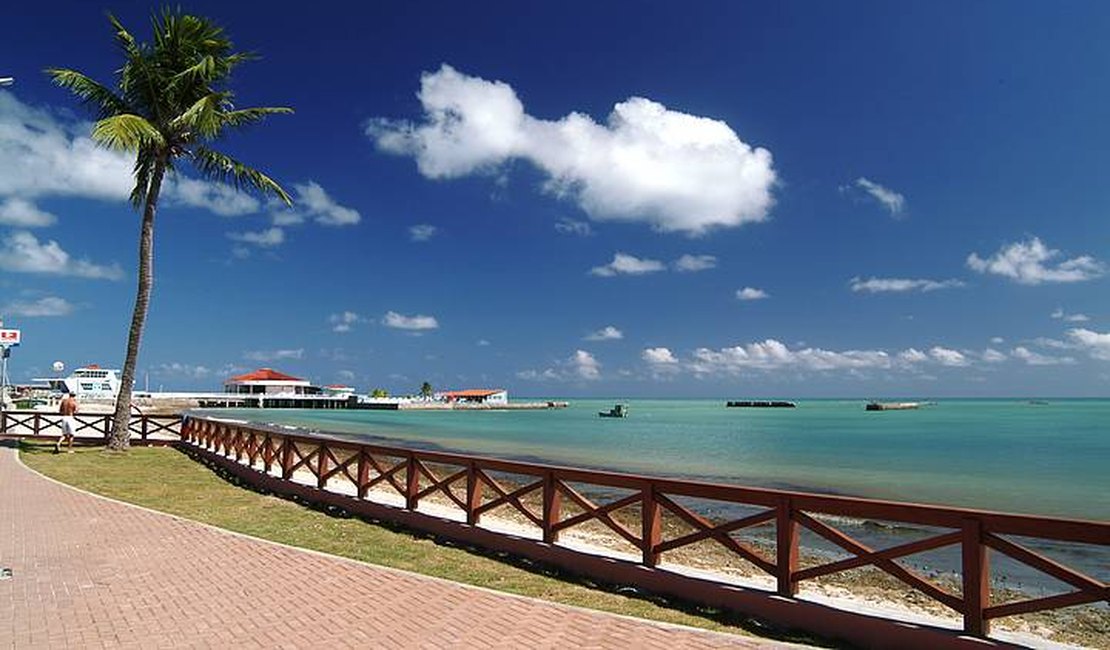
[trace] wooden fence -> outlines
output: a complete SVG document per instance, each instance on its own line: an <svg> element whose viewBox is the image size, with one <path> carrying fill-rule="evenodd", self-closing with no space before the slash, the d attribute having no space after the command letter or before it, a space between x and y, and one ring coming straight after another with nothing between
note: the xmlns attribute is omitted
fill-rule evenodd
<svg viewBox="0 0 1110 650"><path fill-rule="evenodd" d="M47 413L32 411L0 411L0 436L10 437L56 439L62 435L61 416L55 413ZM182 415L140 415L136 414L131 417L129 426L133 439L148 444L168 444L178 441L183 420ZM74 416L76 423L75 439L104 439L111 429L112 414L78 414Z"/></svg>
<svg viewBox="0 0 1110 650"><path fill-rule="evenodd" d="M795 597L799 583L863 567L875 567L962 615L965 634L986 637L991 619L1110 600L1109 585L1030 548L1027 540L1094 545L1110 553L1110 523L1052 518L745 487L516 462L467 455L363 444L326 436L303 435L215 420L187 417L181 429L183 443L238 467L240 475L298 486L335 504L365 503L370 491L385 489L395 495L398 507L413 514L433 494L457 508L466 525L457 524L453 534L466 538L470 529L478 530L482 516L495 508L508 507L540 530L534 546L556 547L561 533L589 522L598 522L637 549L639 571L657 566L665 554L709 539L773 577L780 597ZM1062 594L992 604L989 549L1055 578L1072 589ZM931 531L926 538L877 550L858 540L834 525L838 518L895 522ZM959 549L962 589L954 590L896 561L945 546ZM799 536L803 528L850 554L849 558L799 568ZM708 518L691 505L698 499L745 507L748 514L726 521ZM771 551L733 535L760 525L773 527ZM663 516L683 522L688 532L664 540ZM625 494L603 504L597 494ZM651 579L652 586L667 591L667 580ZM509 475L519 478L510 485L504 478Z"/></svg>

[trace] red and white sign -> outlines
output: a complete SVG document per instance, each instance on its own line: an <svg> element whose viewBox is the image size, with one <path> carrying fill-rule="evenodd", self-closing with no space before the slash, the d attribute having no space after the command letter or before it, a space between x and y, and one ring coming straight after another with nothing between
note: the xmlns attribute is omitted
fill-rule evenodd
<svg viewBox="0 0 1110 650"><path fill-rule="evenodd" d="M21 339L21 330L15 329L0 329L0 346L19 346Z"/></svg>

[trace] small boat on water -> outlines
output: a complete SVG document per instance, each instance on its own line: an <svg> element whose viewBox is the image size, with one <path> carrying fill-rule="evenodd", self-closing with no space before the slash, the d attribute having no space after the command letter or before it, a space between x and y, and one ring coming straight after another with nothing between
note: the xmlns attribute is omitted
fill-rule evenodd
<svg viewBox="0 0 1110 650"><path fill-rule="evenodd" d="M599 417L612 418L623 418L628 416L628 407L623 404L616 404L613 408L608 411L602 411L598 413Z"/></svg>
<svg viewBox="0 0 1110 650"><path fill-rule="evenodd" d="M796 408L796 403L788 401L762 401L743 400L739 401L728 401L725 407L738 408Z"/></svg>
<svg viewBox="0 0 1110 650"><path fill-rule="evenodd" d="M918 402L880 402L872 401L865 406L865 410L870 411L906 410L912 410L921 408L922 403Z"/></svg>

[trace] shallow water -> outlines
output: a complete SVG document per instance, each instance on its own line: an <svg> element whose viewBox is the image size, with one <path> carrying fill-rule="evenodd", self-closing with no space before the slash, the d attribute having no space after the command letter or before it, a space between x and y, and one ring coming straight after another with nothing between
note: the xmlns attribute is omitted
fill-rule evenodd
<svg viewBox="0 0 1110 650"><path fill-rule="evenodd" d="M345 433L389 444L439 448L476 454L655 475L670 475L749 485L801 489L890 499L1099 520L1110 520L1110 400L1054 400L1043 406L1023 400L948 400L914 411L866 412L861 400L805 400L795 409L725 408L722 400L631 400L631 416L625 419L598 418L598 411L610 409L615 400L573 400L569 408L543 411L392 411L220 410L221 416Z"/></svg>

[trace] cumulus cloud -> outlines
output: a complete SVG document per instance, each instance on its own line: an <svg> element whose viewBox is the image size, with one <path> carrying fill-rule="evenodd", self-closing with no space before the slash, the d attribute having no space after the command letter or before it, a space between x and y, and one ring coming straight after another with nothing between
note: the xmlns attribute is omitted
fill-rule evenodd
<svg viewBox="0 0 1110 650"><path fill-rule="evenodd" d="M51 240L41 242L29 231L13 231L0 244L0 269L13 272L73 276L94 279L120 280L125 275L118 263L107 266L96 264L86 259L75 259L55 241Z"/></svg>
<svg viewBox="0 0 1110 650"><path fill-rule="evenodd" d="M871 293L890 292L903 292L918 291L927 292L951 288L956 288L966 286L961 280L952 279L939 281L927 279L881 278L872 277L866 280L856 276L850 282L851 290L855 292L867 292Z"/></svg>
<svg viewBox="0 0 1110 650"><path fill-rule="evenodd" d="M271 217L274 224L278 226L296 225L311 220L320 225L338 227L355 225L361 222L361 214L356 210L339 204L315 181L310 180L303 183L293 183L295 194L292 207L272 200L269 205Z"/></svg>
<svg viewBox="0 0 1110 650"><path fill-rule="evenodd" d="M960 367L967 366L969 362L966 356L959 351L938 346L929 349L929 356L934 360L942 365L952 367Z"/></svg>
<svg viewBox="0 0 1110 650"><path fill-rule="evenodd" d="M555 121L529 116L513 88L506 83L468 76L444 64L438 71L423 73L418 97L425 115L420 123L375 118L369 121L365 131L381 151L415 157L420 173L429 178L455 178L477 173L496 174L511 160L529 161L546 175L545 192L574 201L594 220L647 222L660 231L699 234L716 227L729 227L765 220L773 202L772 189L776 179L770 151L745 144L727 123L676 111L639 96L616 104L604 125L577 111Z"/></svg>
<svg viewBox="0 0 1110 650"><path fill-rule="evenodd" d="M1005 342L1005 338L996 336L990 339L990 342L997 345Z"/></svg>
<svg viewBox="0 0 1110 650"><path fill-rule="evenodd" d="M199 180L178 174L170 179L162 196L170 205L184 205L204 209L220 216L231 217L257 213L261 210L261 202L256 198L237 190L233 187L225 184Z"/></svg>
<svg viewBox="0 0 1110 650"><path fill-rule="evenodd" d="M178 362L173 362L169 363L164 363L154 366L151 370L152 374L159 377L184 378L196 380L205 379L213 376L215 371L207 366L182 363Z"/></svg>
<svg viewBox="0 0 1110 650"><path fill-rule="evenodd" d="M516 376L520 379L531 381L573 381L586 380L591 381L600 379L602 364L589 352L580 349L568 358L556 362L554 366L541 370L530 369L517 372Z"/></svg>
<svg viewBox="0 0 1110 650"><path fill-rule="evenodd" d="M802 349L792 350L786 345L774 339L767 339L763 341L717 349L699 348L694 351L690 369L699 374L740 374L748 370L774 370L788 368L813 371L849 370L890 368L892 363L889 353L879 350L851 350L839 352L809 347Z"/></svg>
<svg viewBox="0 0 1110 650"><path fill-rule="evenodd" d="M1079 313L1071 314L1067 314L1062 308L1058 308L1051 313L1051 318L1068 322L1087 322L1091 319L1087 315Z"/></svg>
<svg viewBox="0 0 1110 650"><path fill-rule="evenodd" d="M1075 328L1068 331L1068 336L1078 347L1087 351L1091 357L1100 360L1110 361L1110 332L1106 333L1100 333L1084 328Z"/></svg>
<svg viewBox="0 0 1110 650"><path fill-rule="evenodd" d="M593 341L598 341L619 340L623 338L623 332L614 326L609 325L586 336L584 340Z"/></svg>
<svg viewBox="0 0 1110 650"><path fill-rule="evenodd" d="M555 223L555 228L557 232L567 235L574 235L584 237L589 236L593 234L592 228L588 222L574 220L567 218L563 218Z"/></svg>
<svg viewBox="0 0 1110 650"><path fill-rule="evenodd" d="M736 299L743 301L751 301L767 299L771 296L762 289L750 287L745 287L736 291Z"/></svg>
<svg viewBox="0 0 1110 650"><path fill-rule="evenodd" d="M712 255L696 255L684 254L672 264L675 270L681 272L696 272L711 269L717 267L717 258Z"/></svg>
<svg viewBox="0 0 1110 650"><path fill-rule="evenodd" d="M304 348L298 348L296 349L258 350L244 352L244 358L251 361L266 362L281 360L301 360L304 356Z"/></svg>
<svg viewBox="0 0 1110 650"><path fill-rule="evenodd" d="M1008 357L1006 355L992 348L988 348L981 355L982 360L988 363L997 363L1005 361Z"/></svg>
<svg viewBox="0 0 1110 650"><path fill-rule="evenodd" d="M930 357L923 352L914 348L909 348L897 354L897 361L904 365L909 365L927 362Z"/></svg>
<svg viewBox="0 0 1110 650"><path fill-rule="evenodd" d="M74 312L76 307L61 297L47 296L31 301L16 301L6 304L2 309L3 314L11 316L34 317L57 317L66 316Z"/></svg>
<svg viewBox="0 0 1110 650"><path fill-rule="evenodd" d="M1023 346L1019 346L1011 350L1011 355L1017 359L1023 361L1029 365L1039 366L1060 365L1065 365L1075 363L1074 357L1055 357L1041 354L1030 350Z"/></svg>
<svg viewBox="0 0 1110 650"><path fill-rule="evenodd" d="M410 239L415 242L424 242L429 240L438 233L438 229L436 226L428 224L417 224L409 228Z"/></svg>
<svg viewBox="0 0 1110 650"><path fill-rule="evenodd" d="M647 348L642 351L641 358L648 363L654 365L676 365L679 361L667 347L656 347L654 348Z"/></svg>
<svg viewBox="0 0 1110 650"><path fill-rule="evenodd" d="M592 268L589 273L596 276L609 277L620 275L641 275L665 270L665 265L660 261L649 259L643 259L620 252L616 252L612 261L608 264Z"/></svg>
<svg viewBox="0 0 1110 650"><path fill-rule="evenodd" d="M265 230L254 232L231 232L227 233L228 238L236 241L251 244L263 248L271 248L279 246L285 241L285 237L283 229L278 227L272 227Z"/></svg>
<svg viewBox="0 0 1110 650"><path fill-rule="evenodd" d="M382 324L387 327L417 332L437 329L439 325L436 318L432 316L422 315L407 316L393 311L388 311L382 319Z"/></svg>
<svg viewBox="0 0 1110 650"><path fill-rule="evenodd" d="M58 220L55 216L40 209L31 202L20 198L12 197L0 203L0 224L24 228L44 227L53 225Z"/></svg>
<svg viewBox="0 0 1110 650"><path fill-rule="evenodd" d="M357 323L361 322L361 318L357 313L350 311L346 311L339 313L330 315L328 320L332 327L332 332L343 333L350 332Z"/></svg>
<svg viewBox="0 0 1110 650"><path fill-rule="evenodd" d="M1054 265L1046 264L1062 256L1060 250L1050 249L1044 245L1039 238L1035 237L1025 242L1018 242L1003 246L997 253L985 259L972 252L967 259L968 267L980 273L989 273L1009 278L1021 284L1030 285L1038 285L1044 283L1067 283L1085 281L1099 277L1105 273L1105 265L1089 255L1085 255L1060 261Z"/></svg>

